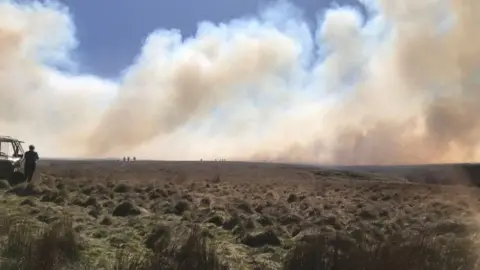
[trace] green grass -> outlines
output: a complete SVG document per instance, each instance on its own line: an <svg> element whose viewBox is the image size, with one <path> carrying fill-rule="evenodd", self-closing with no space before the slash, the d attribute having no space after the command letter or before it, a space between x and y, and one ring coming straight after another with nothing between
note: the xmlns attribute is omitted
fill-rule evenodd
<svg viewBox="0 0 480 270"><path fill-rule="evenodd" d="M311 235L303 237L288 253L283 262L283 270L303 269L308 270L342 270L353 269L376 270L384 269L395 270L407 269L422 270L478 269L478 256L474 236L460 238L452 236L441 236L425 231L420 233L408 232L390 237L382 241L370 240L364 235L360 235L356 238L342 234L320 235ZM84 256L85 244L74 230L71 220L67 215L48 226L37 226L27 219L16 216L2 216L0 231L2 238L0 269L33 270L99 269ZM222 262L217 255L212 241L207 233L198 226L194 225L185 239L181 243L173 242L168 233L164 233L162 238L155 239L149 248L138 249L126 246L117 250L116 254L103 269L114 270L152 270L157 269L174 270L229 270L228 262ZM256 265L254 269L262 269L262 265ZM163 225L162 230L169 231Z"/></svg>
<svg viewBox="0 0 480 270"><path fill-rule="evenodd" d="M75 264L80 258L82 248L73 229L71 220L67 217L52 224L51 226L39 227L25 219L15 219L7 217L2 220L1 233L5 237L1 252L3 258L2 263L2 269L10 269L25 270L29 269L48 270L62 269L62 267Z"/></svg>
<svg viewBox="0 0 480 270"><path fill-rule="evenodd" d="M83 253L86 247L74 230L71 219L67 216L48 226L41 226L25 218L2 215L0 226L0 234L2 238L2 244L0 252L0 269L13 270L44 270L87 269L98 269L96 265L93 265ZM197 226L193 226L189 235L178 247L168 239L160 239L153 245L152 249L139 249L126 246L117 250L115 258L108 262L106 267L110 270L150 270L159 269L198 270L205 269L220 270L227 269L219 260L206 234Z"/></svg>

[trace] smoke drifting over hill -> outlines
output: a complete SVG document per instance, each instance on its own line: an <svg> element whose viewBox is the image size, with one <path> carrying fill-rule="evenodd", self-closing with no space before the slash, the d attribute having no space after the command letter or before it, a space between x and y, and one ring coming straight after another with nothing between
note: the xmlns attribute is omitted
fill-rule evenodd
<svg viewBox="0 0 480 270"><path fill-rule="evenodd" d="M365 1L370 13L366 19L355 9L348 7L335 7L324 11L317 28L313 29L290 4L280 3L260 12L256 18L240 18L217 25L207 22L199 23L197 35L183 40L179 31L158 29L147 38L135 61L116 82L90 74L79 74L63 70L75 70L76 63L72 56L77 44L74 25L67 9L59 4L0 2L0 129L3 134L10 134L36 144L43 153L56 156L91 157L132 155L147 158L182 159L218 158L237 159L263 159L289 161L352 164L375 164L471 161L480 157L478 149L480 104L479 78L480 52L480 33L476 28L480 15L480 2L471 0L442 1L438 0Z"/></svg>

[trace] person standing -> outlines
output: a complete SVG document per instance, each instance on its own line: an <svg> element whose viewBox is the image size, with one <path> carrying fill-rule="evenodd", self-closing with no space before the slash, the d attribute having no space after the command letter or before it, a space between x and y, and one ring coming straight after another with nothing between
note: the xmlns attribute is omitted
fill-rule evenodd
<svg viewBox="0 0 480 270"><path fill-rule="evenodd" d="M31 182L32 179L36 169L36 163L39 158L38 154L35 150L35 146L30 144L29 149L30 150L25 153L25 162L24 171L25 177L27 182Z"/></svg>

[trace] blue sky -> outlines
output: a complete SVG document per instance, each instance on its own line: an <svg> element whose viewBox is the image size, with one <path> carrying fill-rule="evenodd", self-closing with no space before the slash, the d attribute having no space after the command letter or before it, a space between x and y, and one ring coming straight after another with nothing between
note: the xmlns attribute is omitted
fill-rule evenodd
<svg viewBox="0 0 480 270"><path fill-rule="evenodd" d="M206 20L216 23L247 15L254 15L262 6L274 1L270 0L177 0L170 1L159 0L59 0L68 6L73 17L80 45L76 53L81 66L79 71L112 78L118 77L120 72L132 63L134 57L138 54L144 40L154 29L179 29L184 37L195 34L198 23ZM295 0L295 5L304 10L306 18L314 24L316 20L315 15L333 3L328 0ZM356 0L338 0L334 2L341 5L348 4L356 4Z"/></svg>

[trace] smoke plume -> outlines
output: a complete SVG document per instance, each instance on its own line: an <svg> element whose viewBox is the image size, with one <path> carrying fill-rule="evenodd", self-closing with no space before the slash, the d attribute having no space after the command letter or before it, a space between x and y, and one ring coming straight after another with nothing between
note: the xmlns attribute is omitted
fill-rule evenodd
<svg viewBox="0 0 480 270"><path fill-rule="evenodd" d="M77 157L106 157L135 155L139 158L180 159L220 158L249 160L275 160L314 163L360 164L428 163L433 162L465 162L480 158L478 143L480 136L480 68L480 33L476 28L480 19L480 2L472 0L363 0L369 12L367 17L352 7L336 6L320 12L318 27L307 23L295 6L282 2L260 11L256 17L240 18L220 24L200 22L195 36L184 38L179 31L160 29L149 35L134 62L115 80L105 79L92 74L77 74L74 68L78 65L73 56L78 44L75 34L75 26L67 8L54 2L38 3L0 2L0 129L2 134L16 136L36 146L43 155Z"/></svg>

